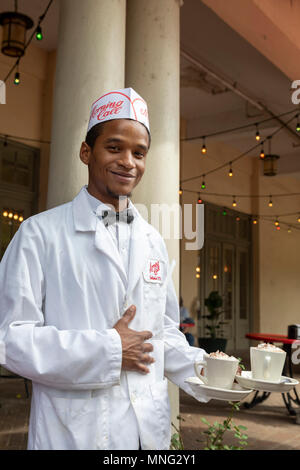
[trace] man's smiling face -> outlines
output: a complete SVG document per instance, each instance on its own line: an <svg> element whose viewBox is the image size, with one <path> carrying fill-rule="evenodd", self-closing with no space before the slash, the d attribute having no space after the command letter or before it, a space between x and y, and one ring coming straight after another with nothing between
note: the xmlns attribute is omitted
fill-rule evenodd
<svg viewBox="0 0 300 470"><path fill-rule="evenodd" d="M149 146L149 136L145 127L139 122L127 119L116 119L105 122L103 126L101 134L96 138L93 148L89 147L86 142L82 143L80 151L80 157L83 162L88 165L89 171L89 180L88 189L91 194L105 203L116 205L116 199L123 196L130 196L131 192L141 179L145 170L145 161Z"/></svg>

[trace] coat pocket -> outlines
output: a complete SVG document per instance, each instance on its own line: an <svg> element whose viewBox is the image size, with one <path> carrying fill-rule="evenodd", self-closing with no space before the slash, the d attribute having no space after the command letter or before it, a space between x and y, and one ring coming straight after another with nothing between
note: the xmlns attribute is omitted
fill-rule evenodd
<svg viewBox="0 0 300 470"><path fill-rule="evenodd" d="M40 391L39 407L38 414L36 441L37 447L44 450L92 450L97 448L97 441L99 438L97 431L99 428L99 411L100 397L92 397L90 392L79 392L76 396L76 392L68 396L68 391L64 398L60 392L57 397L54 392L48 393L44 391Z"/></svg>
<svg viewBox="0 0 300 470"><path fill-rule="evenodd" d="M158 447L163 450L169 450L170 446L171 434L171 420L170 422L171 415L170 404L168 392L168 381L164 378L163 380L152 384L150 386L153 403L156 411L157 421L156 426L161 446Z"/></svg>

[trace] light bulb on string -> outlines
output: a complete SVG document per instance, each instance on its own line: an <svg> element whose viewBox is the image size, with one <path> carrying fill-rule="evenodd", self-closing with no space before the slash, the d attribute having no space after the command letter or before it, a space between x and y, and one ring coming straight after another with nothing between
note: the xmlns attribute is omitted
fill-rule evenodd
<svg viewBox="0 0 300 470"><path fill-rule="evenodd" d="M279 226L279 222L277 218L275 222L276 223L274 223L276 227Z"/></svg>
<svg viewBox="0 0 300 470"><path fill-rule="evenodd" d="M281 229L279 224L278 226L277 224L276 229L277 230L279 231Z"/></svg>
<svg viewBox="0 0 300 470"><path fill-rule="evenodd" d="M289 227L287 231L289 233L293 232L292 231L291 227Z"/></svg>
<svg viewBox="0 0 300 470"><path fill-rule="evenodd" d="M19 59L17 62L17 67L14 79L14 83L15 85L19 85L20 81L19 65Z"/></svg>
<svg viewBox="0 0 300 470"><path fill-rule="evenodd" d="M236 221L240 222L238 221L240 221L240 217L238 216L236 217Z"/></svg>
<svg viewBox="0 0 300 470"><path fill-rule="evenodd" d="M298 222L299 224L300 222L300 213L297 220Z"/></svg>
<svg viewBox="0 0 300 470"><path fill-rule="evenodd" d="M271 207L273 206L272 197L270 194L268 206Z"/></svg>
<svg viewBox="0 0 300 470"><path fill-rule="evenodd" d="M183 193L183 191L181 187L180 186L179 193L180 197Z"/></svg>
<svg viewBox="0 0 300 470"><path fill-rule="evenodd" d="M255 137L256 141L259 141L260 139L260 134L258 129L258 125L256 123L256 133Z"/></svg>
<svg viewBox="0 0 300 470"><path fill-rule="evenodd" d="M203 175L203 180L201 185L201 189L206 189L205 179L205 175Z"/></svg>
<svg viewBox="0 0 300 470"><path fill-rule="evenodd" d="M258 224L258 220L256 216L254 216L253 220L253 224L256 225Z"/></svg>
<svg viewBox="0 0 300 470"><path fill-rule="evenodd" d="M296 129L297 132L300 132L300 127L299 118L299 114L297 114L296 117L297 118Z"/></svg>
<svg viewBox="0 0 300 470"><path fill-rule="evenodd" d="M14 79L14 83L15 85L19 85L20 83L20 75L19 71L16 71Z"/></svg>
<svg viewBox="0 0 300 470"><path fill-rule="evenodd" d="M227 211L225 207L222 212L222 215L225 216L227 215Z"/></svg>
<svg viewBox="0 0 300 470"><path fill-rule="evenodd" d="M232 177L233 176L232 163L233 162L230 162L230 166L228 174L229 177Z"/></svg>
<svg viewBox="0 0 300 470"><path fill-rule="evenodd" d="M263 148L263 144L262 142L261 147L260 158L263 159L265 158L264 147Z"/></svg>
<svg viewBox="0 0 300 470"><path fill-rule="evenodd" d="M40 41L43 39L42 29L40 25L39 25L36 30L36 38L39 42Z"/></svg>
<svg viewBox="0 0 300 470"><path fill-rule="evenodd" d="M235 196L233 196L233 199L232 206L235 207L237 206L237 203L235 199Z"/></svg>
<svg viewBox="0 0 300 470"><path fill-rule="evenodd" d="M197 203L200 204L204 203L203 202L203 199L202 201L201 196L199 192Z"/></svg>
<svg viewBox="0 0 300 470"><path fill-rule="evenodd" d="M207 152L207 149L205 143L205 137L203 137L203 143L201 151L203 155L204 153L204 156Z"/></svg>

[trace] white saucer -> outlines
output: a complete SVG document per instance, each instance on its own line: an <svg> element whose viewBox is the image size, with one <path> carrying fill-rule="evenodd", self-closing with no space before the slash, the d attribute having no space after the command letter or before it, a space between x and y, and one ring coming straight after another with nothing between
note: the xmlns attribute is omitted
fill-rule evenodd
<svg viewBox="0 0 300 470"><path fill-rule="evenodd" d="M247 397L253 390L246 389L235 383L233 384L232 389L223 389L209 386L202 383L198 377L190 377L185 380L186 384L187 382L197 397L206 399L207 401L213 399L224 401L240 401Z"/></svg>
<svg viewBox="0 0 300 470"><path fill-rule="evenodd" d="M265 380L256 379L252 379L252 371L242 371L241 375L236 375L235 379L242 387L249 388L256 390L264 391L269 392L275 392L284 393L289 391L299 383L297 380L289 377L281 376L280 382L272 382Z"/></svg>

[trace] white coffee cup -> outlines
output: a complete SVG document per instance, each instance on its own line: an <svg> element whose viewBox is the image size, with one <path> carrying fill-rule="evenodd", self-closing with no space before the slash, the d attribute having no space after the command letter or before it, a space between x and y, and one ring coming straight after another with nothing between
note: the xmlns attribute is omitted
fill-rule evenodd
<svg viewBox="0 0 300 470"><path fill-rule="evenodd" d="M264 380L279 383L281 378L284 365L286 357L286 352L282 350L283 351L273 351L265 348L263 349L255 347L250 347L250 356L252 376L253 379Z"/></svg>
<svg viewBox="0 0 300 470"><path fill-rule="evenodd" d="M238 359L233 360L231 359L222 359L215 357L211 357L208 355L204 355L204 360L195 362L194 366L197 377L205 384L215 388L231 389L236 375L239 363ZM199 366L202 366L205 370L205 376L200 375Z"/></svg>

